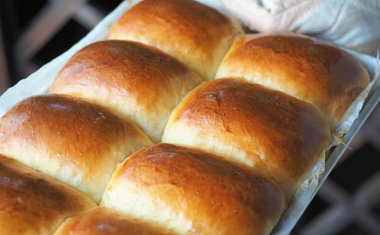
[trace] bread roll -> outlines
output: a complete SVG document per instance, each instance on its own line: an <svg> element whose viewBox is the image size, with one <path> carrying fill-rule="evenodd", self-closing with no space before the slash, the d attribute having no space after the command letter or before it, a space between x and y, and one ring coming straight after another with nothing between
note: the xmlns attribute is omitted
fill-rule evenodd
<svg viewBox="0 0 380 235"><path fill-rule="evenodd" d="M0 119L0 153L18 160L31 167L78 188L82 191L87 193L97 201L99 201L115 167L130 154L142 147L151 144L147 136L133 124L119 117L102 107L77 98L61 95L40 95L42 96L31 97L19 103Z"/></svg>
<svg viewBox="0 0 380 235"><path fill-rule="evenodd" d="M0 155L0 233L5 235L9 234L34 234L39 235L48 234L52 234L63 221L69 217L80 213L92 207L96 206L96 203L89 197L70 186L55 180L48 176L40 173L10 158Z"/></svg>
<svg viewBox="0 0 380 235"><path fill-rule="evenodd" d="M160 140L170 112L179 102L182 97L192 88L201 82L200 77L174 58L163 53L156 49L135 42L117 41L104 41L94 43L82 49L71 58L60 72L50 88L50 93L67 94L84 98L90 101L109 107L115 112L133 121L156 142Z"/></svg>
<svg viewBox="0 0 380 235"><path fill-rule="evenodd" d="M67 219L59 228L54 235L87 235L136 235L140 234L147 235L165 235L174 234L174 233L165 228L159 227L157 225L144 222L106 207L97 207L93 209L75 217Z"/></svg>
<svg viewBox="0 0 380 235"><path fill-rule="evenodd" d="M157 48L175 57L191 68L195 70L205 79L211 79L214 77L217 67L233 41L233 37L244 32L237 21L225 15L214 9L191 0L146 0L139 3L124 13L122 17L114 24L109 35L109 39L115 39L137 41Z"/></svg>
<svg viewBox="0 0 380 235"><path fill-rule="evenodd" d="M168 144L157 144L138 151L121 164L113 174L112 178L103 196L101 204L143 220L169 228L180 234L264 234L269 233L278 220L285 206L283 193L277 185L255 173L247 171L240 167L222 159L215 155L200 150L187 148Z"/></svg>
<svg viewBox="0 0 380 235"><path fill-rule="evenodd" d="M265 175L274 179L282 188L289 199L294 190L305 178L321 155L330 140L330 134L327 122L315 107L307 103L294 98L283 93L241 80L233 79L218 79L201 85L188 94L173 112L166 127L163 137L163 142L195 147L220 155L231 161L243 164L260 171Z"/></svg>
<svg viewBox="0 0 380 235"><path fill-rule="evenodd" d="M330 124L332 129L334 130L349 106L357 97L369 83L369 75L362 65L350 54L328 43L315 39L295 34L257 34L245 35L237 38L221 64L216 75L217 78L223 78L227 77L242 78L254 83L260 84L266 87L284 92L299 99L312 103L324 113Z"/></svg>

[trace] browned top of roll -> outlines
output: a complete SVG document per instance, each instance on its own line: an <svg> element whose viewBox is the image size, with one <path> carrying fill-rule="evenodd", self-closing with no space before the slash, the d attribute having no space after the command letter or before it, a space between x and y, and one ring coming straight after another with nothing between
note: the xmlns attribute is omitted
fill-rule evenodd
<svg viewBox="0 0 380 235"><path fill-rule="evenodd" d="M162 141L198 147L226 156L230 160L240 162L259 169L274 178L284 189L287 195L293 191L295 187L305 176L313 166L330 139L330 133L327 123L316 108L310 104L304 102L280 92L241 80L233 79L219 79L201 85L189 93L173 113L169 121Z"/></svg>
<svg viewBox="0 0 380 235"><path fill-rule="evenodd" d="M0 154L0 234L52 234L55 230L66 218L82 212L96 205L94 201L80 192L69 186L54 180L48 176L37 172L15 160L7 158Z"/></svg>
<svg viewBox="0 0 380 235"><path fill-rule="evenodd" d="M144 235L164 235L175 234L166 229L153 224L147 223L109 208L103 207L97 207L75 217L67 219L65 223L60 226L55 235L68 235L66 234L75 235L87 235L85 234L94 235L135 235L139 234Z"/></svg>
<svg viewBox="0 0 380 235"><path fill-rule="evenodd" d="M93 104L78 98L62 95L42 95L28 98L17 104L0 119L0 152L18 160L33 168L43 172L70 184L89 194L98 201L115 167L130 154L138 149L151 143L147 136L132 123L120 118L101 106Z"/></svg>
<svg viewBox="0 0 380 235"><path fill-rule="evenodd" d="M305 101L315 104L322 112L326 114L332 127L335 128L342 116L353 101L366 86L369 82L369 75L362 65L351 55L337 47L322 41L304 36L293 34L254 34L250 35L245 35L237 38L218 70L217 77L221 78L226 77L231 77L244 78L248 80L265 86L274 89L279 90Z"/></svg>
<svg viewBox="0 0 380 235"><path fill-rule="evenodd" d="M243 32L240 25L215 9L191 0L144 0L130 9L116 22L111 31L109 38L112 39L133 40L156 47L177 58L197 71L206 79L211 79L215 73L217 66L230 46L235 35Z"/></svg>
<svg viewBox="0 0 380 235"><path fill-rule="evenodd" d="M57 153L62 153L62 157L58 158L61 164L73 163L85 166L96 166L99 159L91 157L94 152L109 150L102 148L107 146L112 145L114 141L118 141L128 132L137 136L139 133L133 128L126 130L129 126L123 124L122 120L105 109L96 105L88 105L87 102L67 96L57 95L43 95L45 96L32 97L25 100L14 107L4 116L4 120L13 115L10 125L7 126L7 130L2 137L1 141L5 142L10 138L23 138L23 143L31 142L38 145L44 150L48 151L51 157L56 157ZM102 112L102 118L99 117L99 112ZM75 159L68 157L69 156L75 157ZM78 131L69 131L69 129L74 130Z"/></svg>
<svg viewBox="0 0 380 235"><path fill-rule="evenodd" d="M201 82L200 77L176 59L152 47L145 46L139 43L123 41L103 41L94 43L82 49L71 58L60 72L51 87L49 93L55 93L68 94L87 99L108 107L135 122L149 135L157 142L160 138L169 114L186 92Z"/></svg>
<svg viewBox="0 0 380 235"><path fill-rule="evenodd" d="M133 209L144 219L150 215L157 215L152 220L164 226L173 228L176 232L200 234L263 234L269 232L278 220L284 208L284 197L279 187L255 173L250 173L242 168L222 159L218 156L199 150L167 144L157 144L141 150L134 154L123 163L114 174L103 198L102 203L127 213L132 213ZM127 202L136 194L138 199L133 201L133 207L128 210ZM150 203L154 204L153 208L147 207ZM144 200L151 200L146 205ZM139 212L144 209L144 213Z"/></svg>

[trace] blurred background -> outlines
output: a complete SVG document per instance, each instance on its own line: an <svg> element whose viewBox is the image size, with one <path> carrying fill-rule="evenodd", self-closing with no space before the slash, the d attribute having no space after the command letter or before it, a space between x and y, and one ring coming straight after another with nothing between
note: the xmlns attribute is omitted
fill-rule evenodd
<svg viewBox="0 0 380 235"><path fill-rule="evenodd" d="M68 49L88 33L99 21L119 4L121 0L36 0L31 1L25 0L0 0L0 94L13 85ZM293 234L380 234L380 108L377 107L350 145L353 150L347 150L345 154L297 224L292 233Z"/></svg>

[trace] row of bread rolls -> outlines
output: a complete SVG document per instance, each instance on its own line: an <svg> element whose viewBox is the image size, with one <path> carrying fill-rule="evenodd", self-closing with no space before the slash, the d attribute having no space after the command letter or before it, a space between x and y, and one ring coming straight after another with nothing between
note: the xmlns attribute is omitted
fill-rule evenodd
<svg viewBox="0 0 380 235"><path fill-rule="evenodd" d="M237 21L211 8L190 0L146 0L129 9L113 26L108 41L96 42L84 48L71 58L58 75L51 87L48 95L35 96L20 102L1 118L0 127L0 162L5 170L0 182L0 194L8 195L0 202L7 212L0 214L0 234L51 234L67 218L55 234L268 234L274 227L299 184L303 182L323 153L330 140L330 133L336 126L346 109L368 83L368 74L352 56L328 44L306 37L290 34L262 35L239 35L244 32ZM35 214L39 219L32 223L31 219ZM47 209L37 213L37 207ZM97 204L102 205L83 213ZM44 189L55 194L45 193Z"/></svg>

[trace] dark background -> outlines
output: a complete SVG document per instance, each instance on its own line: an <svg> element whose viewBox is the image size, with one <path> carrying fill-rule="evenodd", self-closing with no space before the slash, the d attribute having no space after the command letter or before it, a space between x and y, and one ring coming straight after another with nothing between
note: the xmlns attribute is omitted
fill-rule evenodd
<svg viewBox="0 0 380 235"><path fill-rule="evenodd" d="M23 71L23 68L18 68L17 54L14 54L14 50L15 44L19 38L32 21L37 15L49 2L45 0L0 0L0 17L5 54L6 54L10 84L13 85L19 80L30 74L30 71ZM68 49L88 33L90 29L88 29L73 19L68 19L67 23L62 26L58 31L30 60L30 62L36 65L36 69L40 67ZM91 0L87 2L96 8L105 15L117 7L121 0Z"/></svg>

